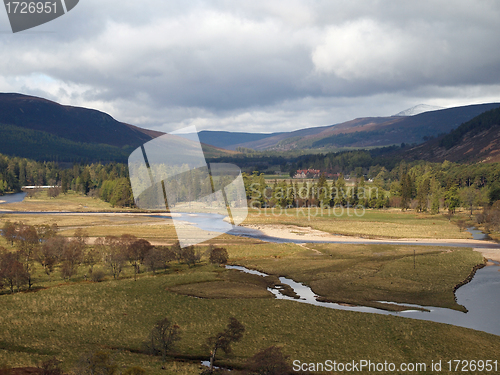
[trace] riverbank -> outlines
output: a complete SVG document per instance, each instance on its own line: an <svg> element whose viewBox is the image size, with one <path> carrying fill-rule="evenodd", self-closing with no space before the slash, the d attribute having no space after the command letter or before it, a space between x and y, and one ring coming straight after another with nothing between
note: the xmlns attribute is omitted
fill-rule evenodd
<svg viewBox="0 0 500 375"><path fill-rule="evenodd" d="M433 239L411 238L392 239L378 238L378 239L353 236L336 235L308 227L302 227L291 225L270 224L262 225L251 224L249 225L241 225L247 228L258 230L266 236L285 239L293 241L300 241L303 243L309 243L318 241L342 243L362 242L368 244L398 244L402 243L410 245L413 244L420 245L424 243L429 246L433 244L442 246L445 245L469 246L476 251L481 253L485 258L500 261L500 246L495 242L491 241L467 239ZM485 245L493 246L499 248L484 248Z"/></svg>

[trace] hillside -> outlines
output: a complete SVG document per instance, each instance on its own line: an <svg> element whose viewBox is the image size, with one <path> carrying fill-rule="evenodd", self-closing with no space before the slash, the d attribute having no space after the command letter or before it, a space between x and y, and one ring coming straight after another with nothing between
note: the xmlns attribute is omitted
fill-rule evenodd
<svg viewBox="0 0 500 375"><path fill-rule="evenodd" d="M27 158L42 161L79 162L107 161L127 162L128 157L135 148L165 133L146 129L120 122L107 114L96 110L78 107L66 106L41 98L13 93L0 93L0 153L7 155ZM212 157L232 154L225 150L209 145L202 145L207 157Z"/></svg>
<svg viewBox="0 0 500 375"><path fill-rule="evenodd" d="M500 162L500 107L486 112L462 124L456 129L452 131L448 134L437 139L433 139L425 143L405 151L403 154L406 159L421 160L419 159L437 162L441 162L445 160L456 162Z"/></svg>
<svg viewBox="0 0 500 375"><path fill-rule="evenodd" d="M117 147L130 146L138 146L155 137L141 129L119 122L109 115L96 110L78 107L66 106L41 98L13 93L0 93L0 124L12 125L27 129L49 133L74 142L89 143L103 143Z"/></svg>
<svg viewBox="0 0 500 375"><path fill-rule="evenodd" d="M410 116L370 117L360 118L334 125L304 129L264 137L258 140L250 140L240 143L236 142L242 136L234 137L236 143L230 144L230 134L236 135L241 133L226 134L225 148L234 149L239 146L259 150L282 150L316 148L349 147L372 147L406 143L421 143L427 138L434 137L443 133L447 133L461 124L490 109L499 107L500 103L487 103L489 104L473 105L430 111ZM206 137L212 132L206 132Z"/></svg>

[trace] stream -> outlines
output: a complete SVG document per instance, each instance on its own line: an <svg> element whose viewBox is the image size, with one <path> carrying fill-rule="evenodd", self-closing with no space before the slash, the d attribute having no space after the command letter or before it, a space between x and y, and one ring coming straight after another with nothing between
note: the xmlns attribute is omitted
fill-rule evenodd
<svg viewBox="0 0 500 375"><path fill-rule="evenodd" d="M393 304L424 309L429 311L416 310L407 310L400 312L396 312L363 306L351 306L325 302L320 302L316 300L318 296L306 285L284 277L279 278L281 283L290 286L299 297L298 299L281 294L280 289L267 288L276 298L314 305L339 310L390 315L449 324L462 327L469 328L493 334L500 335L500 300L499 296L500 284L500 263L492 262L495 264L478 270L472 281L458 289L455 294L458 303L469 311L466 313L455 310L430 306L423 306L408 304ZM262 276L268 276L267 274L240 266L233 266L229 265L225 268ZM394 303L389 301L377 301L387 303Z"/></svg>

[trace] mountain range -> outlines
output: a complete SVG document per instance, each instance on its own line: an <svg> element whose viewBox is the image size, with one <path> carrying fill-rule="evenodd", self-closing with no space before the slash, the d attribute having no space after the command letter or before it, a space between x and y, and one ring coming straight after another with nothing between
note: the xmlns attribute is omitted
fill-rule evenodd
<svg viewBox="0 0 500 375"><path fill-rule="evenodd" d="M500 117L486 114L500 107L500 103L489 103L443 109L420 105L387 117L364 117L333 125L314 127L293 131L268 134L219 131L200 131L199 136L206 157L233 156L244 149L263 150L303 150L328 151L341 148L361 148L405 144L414 146L404 148L406 157L437 161L444 158L454 161L473 160L500 161L500 144L495 143L500 137ZM109 161L126 162L130 154L135 148L164 133L146 129L118 121L106 113L91 109L62 105L46 99L14 93L0 93L0 153L39 160L66 162L78 162Z"/></svg>
<svg viewBox="0 0 500 375"><path fill-rule="evenodd" d="M413 115L398 115L386 117L371 117L359 118L333 125L303 129L290 132L276 133L260 135L258 139L245 138L245 133L235 133L224 132L224 137L217 137L222 132L200 131L200 141L216 146L234 150L239 147L248 148L261 151L266 150L319 149L326 149L352 147L356 148L375 147L406 143L410 144L423 142L441 134L447 133L484 112L494 108L500 107L500 103L489 103L487 104L472 105L427 111ZM423 109L416 106L417 112ZM402 111L408 113L412 111Z"/></svg>

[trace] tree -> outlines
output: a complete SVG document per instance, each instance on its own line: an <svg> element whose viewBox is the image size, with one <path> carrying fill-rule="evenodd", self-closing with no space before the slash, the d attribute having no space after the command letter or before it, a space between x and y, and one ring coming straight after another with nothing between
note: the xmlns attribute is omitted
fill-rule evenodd
<svg viewBox="0 0 500 375"><path fill-rule="evenodd" d="M51 225L46 224L38 226L36 228L39 240L42 242L56 236L57 235L58 227L55 223Z"/></svg>
<svg viewBox="0 0 500 375"><path fill-rule="evenodd" d="M11 242L11 246L13 246L16 239L17 229L18 225L15 223L11 223L10 221L6 221L3 227L2 231L2 235L7 241Z"/></svg>
<svg viewBox="0 0 500 375"><path fill-rule="evenodd" d="M227 250L225 248L217 247L211 247L209 250L209 259L210 263L222 265L220 264L226 264L229 258Z"/></svg>
<svg viewBox="0 0 500 375"><path fill-rule="evenodd" d="M417 187L417 198L418 200L417 211L422 212L423 212L427 211L428 201L428 197L430 189L430 180L429 178L425 178Z"/></svg>
<svg viewBox="0 0 500 375"><path fill-rule="evenodd" d="M152 330L151 330L149 339L145 345L149 353L153 355L162 355L162 362L166 362L166 357L168 353L172 351L175 346L176 342L180 340L181 336L180 326L170 321L167 317L156 322Z"/></svg>
<svg viewBox="0 0 500 375"><path fill-rule="evenodd" d="M24 267L26 272L28 284L28 288L31 289L33 282L33 269L34 255L36 250L39 245L39 239L38 234L34 226L20 224L16 237L16 241L18 245L19 251L19 256Z"/></svg>
<svg viewBox="0 0 500 375"><path fill-rule="evenodd" d="M460 195L462 202L470 208L470 216L472 216L473 212L473 206L478 199L479 195L479 191L475 188L472 186L468 186L470 187L467 187L462 190Z"/></svg>
<svg viewBox="0 0 500 375"><path fill-rule="evenodd" d="M210 349L211 347L210 358L210 366L209 371L213 373L213 368L217 352L220 349L227 354L231 353L232 350L231 345L236 342L240 341L246 328L235 318L230 316L229 322L226 329L207 339L207 343Z"/></svg>
<svg viewBox="0 0 500 375"><path fill-rule="evenodd" d="M40 371L40 375L64 375L64 373L60 366L61 361L57 360L58 359L54 357L49 359L42 362L38 367Z"/></svg>
<svg viewBox="0 0 500 375"><path fill-rule="evenodd" d="M177 241L172 245L171 250L174 255L176 260L180 263L183 257L183 252L179 241Z"/></svg>
<svg viewBox="0 0 500 375"><path fill-rule="evenodd" d="M248 362L248 367L251 374L266 375L287 375L293 372L292 366L287 362L288 356L285 356L280 348L275 346L271 346L255 354Z"/></svg>
<svg viewBox="0 0 500 375"><path fill-rule="evenodd" d="M147 268L155 274L156 270L163 267L165 263L165 262L163 254L161 250L156 248L152 248L147 254L145 257L144 262Z"/></svg>
<svg viewBox="0 0 500 375"><path fill-rule="evenodd" d="M402 212L410 207L410 203L412 196L412 185L411 178L407 173L403 173L401 177L400 186L401 184L401 194L402 200L401 199Z"/></svg>
<svg viewBox="0 0 500 375"><path fill-rule="evenodd" d="M153 247L150 242L144 239L138 239L134 236L130 236L130 240L126 241L126 255L128 260L132 266L134 270L134 280L138 279L137 278L137 274L140 273L140 264L144 262L145 257L147 254ZM125 239L123 234L122 241Z"/></svg>
<svg viewBox="0 0 500 375"><path fill-rule="evenodd" d="M43 268L45 273L50 277L54 267L58 262L62 254L62 250L58 249L61 245L63 249L65 244L60 242L64 241L65 243L67 240L62 237L52 237L43 243L38 249L35 253L35 259Z"/></svg>
<svg viewBox="0 0 500 375"><path fill-rule="evenodd" d="M63 278L70 278L77 273L78 267L83 260L84 252L84 246L81 240L76 237L68 241L67 241L63 249L62 258L63 262L62 266L61 271Z"/></svg>
<svg viewBox="0 0 500 375"><path fill-rule="evenodd" d="M456 185L452 185L445 194L445 202L447 206L450 213L454 214L457 207L459 207L460 201L459 195L458 194L458 190Z"/></svg>
<svg viewBox="0 0 500 375"><path fill-rule="evenodd" d="M11 293L14 293L14 287L16 287L18 292L20 291L20 288L28 283L28 275L24 266L18 259L19 254L15 253L9 252L2 248L0 248L0 284L5 284L9 286Z"/></svg>
<svg viewBox="0 0 500 375"><path fill-rule="evenodd" d="M115 236L106 236L105 242L107 249L105 260L111 271L114 279L118 278L123 268L126 258L122 247L123 243Z"/></svg>
<svg viewBox="0 0 500 375"><path fill-rule="evenodd" d="M197 261L199 261L201 257L200 253L195 251L194 246L188 246L182 250L182 257L183 261L187 263L190 268L192 264L193 265L195 265Z"/></svg>
<svg viewBox="0 0 500 375"><path fill-rule="evenodd" d="M118 366L111 357L109 353L104 351L98 351L96 352L91 352L81 355L78 361L75 371L76 375L113 375L117 374L118 370Z"/></svg>

